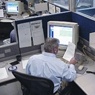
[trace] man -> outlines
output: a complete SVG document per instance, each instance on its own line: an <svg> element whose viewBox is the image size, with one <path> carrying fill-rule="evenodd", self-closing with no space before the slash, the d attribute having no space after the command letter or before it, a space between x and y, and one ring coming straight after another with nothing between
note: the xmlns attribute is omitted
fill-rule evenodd
<svg viewBox="0 0 95 95"><path fill-rule="evenodd" d="M10 34L10 41L11 43L16 42L16 31L13 29Z"/></svg>
<svg viewBox="0 0 95 95"><path fill-rule="evenodd" d="M21 0L19 1L23 2L24 5L24 9L27 10L28 10L28 1L26 0Z"/></svg>
<svg viewBox="0 0 95 95"><path fill-rule="evenodd" d="M13 29L10 33L10 43L16 42L16 32L14 28L14 23L11 23L11 24L13 28Z"/></svg>
<svg viewBox="0 0 95 95"><path fill-rule="evenodd" d="M26 73L31 75L43 77L48 78L52 80L54 84L54 93L60 88L62 81L66 81L70 82L74 80L76 77L76 73L75 68L73 64L74 62L75 64L75 60L72 58L70 62L70 64L68 64L64 63L61 59L57 58L56 55L58 52L59 40L55 38L50 38L48 39L47 39L45 44L44 45L44 52L43 50L42 54L34 55L31 57L30 58L26 67Z"/></svg>

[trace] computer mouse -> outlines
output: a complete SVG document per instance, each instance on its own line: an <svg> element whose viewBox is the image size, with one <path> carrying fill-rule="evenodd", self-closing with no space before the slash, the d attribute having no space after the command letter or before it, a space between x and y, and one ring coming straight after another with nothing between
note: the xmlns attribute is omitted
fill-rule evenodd
<svg viewBox="0 0 95 95"><path fill-rule="evenodd" d="M82 70L84 67L85 66L81 65L77 68L80 70Z"/></svg>

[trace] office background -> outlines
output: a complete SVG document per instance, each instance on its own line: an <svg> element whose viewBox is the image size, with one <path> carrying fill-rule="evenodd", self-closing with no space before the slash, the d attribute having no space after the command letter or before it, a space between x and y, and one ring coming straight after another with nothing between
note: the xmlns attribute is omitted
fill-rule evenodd
<svg viewBox="0 0 95 95"><path fill-rule="evenodd" d="M89 46L89 34L95 31L95 22L94 18L90 18L88 15L92 16L93 14L94 16L94 9L81 10L78 12L70 12L69 10L65 9L62 7L60 7L61 11L60 13L55 13L42 16L32 17L28 17L30 18L15 21L15 25L16 25L15 29L17 29L17 25L27 22L39 20L42 20L43 29L44 33L44 37L47 38L47 22L52 20L53 21L66 21L77 22L79 25L79 38L78 47L81 51L82 50L81 46L82 48L85 44L86 47L85 48L87 54L93 59L95 59L95 50ZM3 58L3 61L7 59L9 59L14 56L14 58L20 53L22 52L20 51L25 52L30 52L28 51L27 50L23 48L22 50L19 49L19 45L18 42L13 45L7 46L5 47L4 45L3 49L0 45L0 60L2 61ZM2 95L8 95L9 94L5 91L4 90L4 89L8 89L8 87L12 86L12 84L14 88L18 88L14 90L15 89L9 88L9 92L10 94L11 92L10 93L11 89L13 93L12 95L19 95L21 94L21 90L18 89L19 84L18 81L15 85L15 83L11 84L7 84L7 86L5 85L2 87L1 87L0 91ZM28 47L29 50L34 51L36 49L40 49L40 45L38 45L38 47L37 45L35 49L35 46L31 48L32 47ZM10 25L10 23L6 23L9 24L6 26ZM14 52L14 50L15 48L16 49L15 51L17 52ZM4 52L7 50L9 52ZM8 30L11 30L12 28L12 27L11 25L11 29ZM59 6L57 5L55 4L55 6ZM81 14L79 13L80 11L81 13ZM85 14L82 14L83 13ZM29 49L30 48L32 49ZM3 94L2 93L3 91Z"/></svg>

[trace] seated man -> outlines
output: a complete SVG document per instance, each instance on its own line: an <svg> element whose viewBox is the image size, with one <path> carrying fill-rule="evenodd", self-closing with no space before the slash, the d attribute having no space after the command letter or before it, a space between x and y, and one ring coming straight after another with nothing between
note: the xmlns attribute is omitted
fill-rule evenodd
<svg viewBox="0 0 95 95"><path fill-rule="evenodd" d="M19 1L23 2L24 5L24 9L27 10L28 10L28 1L26 0L21 0Z"/></svg>
<svg viewBox="0 0 95 95"><path fill-rule="evenodd" d="M10 43L16 42L16 32L14 28L15 27L13 22L12 24L11 22L11 24L13 28L11 32L10 33Z"/></svg>
<svg viewBox="0 0 95 95"><path fill-rule="evenodd" d="M10 34L10 43L16 42L16 33L14 29L13 29Z"/></svg>
<svg viewBox="0 0 95 95"><path fill-rule="evenodd" d="M42 54L35 55L31 56L26 67L26 73L32 75L42 77L48 78L52 80L54 84L54 93L58 91L60 89L62 81L64 81L64 80L68 82L69 82L73 81L76 77L76 73L74 65L76 61L74 58L71 59L70 64L67 64L60 59L56 57L57 51L58 53L59 40L55 38L50 38L48 39L47 39L45 44L44 45L44 52L43 50Z"/></svg>

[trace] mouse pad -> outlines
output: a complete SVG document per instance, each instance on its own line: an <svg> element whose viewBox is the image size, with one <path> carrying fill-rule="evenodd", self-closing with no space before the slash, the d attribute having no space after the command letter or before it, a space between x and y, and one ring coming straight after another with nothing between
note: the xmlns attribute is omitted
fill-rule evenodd
<svg viewBox="0 0 95 95"><path fill-rule="evenodd" d="M81 70L78 69L78 66L75 66L75 69L78 74L84 74L86 72L87 68L88 67L83 67L83 69Z"/></svg>

